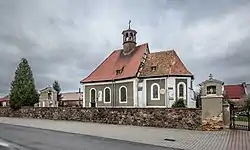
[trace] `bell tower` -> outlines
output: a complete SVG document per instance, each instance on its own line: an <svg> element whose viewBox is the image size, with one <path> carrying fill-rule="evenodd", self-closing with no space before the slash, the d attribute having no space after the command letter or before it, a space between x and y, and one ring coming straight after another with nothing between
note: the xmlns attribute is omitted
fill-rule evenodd
<svg viewBox="0 0 250 150"><path fill-rule="evenodd" d="M126 31L125 29L122 33L123 35L123 54L126 55L130 54L134 49L136 46L136 36L137 32L136 31L131 29L130 27L131 23L131 20L129 20L129 27Z"/></svg>

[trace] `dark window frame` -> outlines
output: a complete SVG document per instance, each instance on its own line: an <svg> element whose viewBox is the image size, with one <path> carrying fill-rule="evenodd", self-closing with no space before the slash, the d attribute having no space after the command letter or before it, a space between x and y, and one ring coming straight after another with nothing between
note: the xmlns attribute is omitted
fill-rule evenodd
<svg viewBox="0 0 250 150"><path fill-rule="evenodd" d="M119 91L120 96L119 94L120 98L120 102L122 103L126 103L127 101L127 88L125 86L121 86L123 87L120 87L120 93Z"/></svg>
<svg viewBox="0 0 250 150"><path fill-rule="evenodd" d="M111 89L108 87L107 86L104 90L104 103L110 103L111 101ZM107 100L108 98L108 102Z"/></svg>
<svg viewBox="0 0 250 150"><path fill-rule="evenodd" d="M182 84L180 84L178 88L179 92L179 97L184 97L184 85Z"/></svg>
<svg viewBox="0 0 250 150"><path fill-rule="evenodd" d="M209 85L211 86L207 86L207 94L216 94L216 86L214 85ZM212 93L210 89L214 90L212 91Z"/></svg>

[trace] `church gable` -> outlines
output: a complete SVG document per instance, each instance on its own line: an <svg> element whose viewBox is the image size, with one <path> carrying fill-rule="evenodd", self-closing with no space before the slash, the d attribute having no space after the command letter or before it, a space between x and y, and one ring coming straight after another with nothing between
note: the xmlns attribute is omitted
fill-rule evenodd
<svg viewBox="0 0 250 150"><path fill-rule="evenodd" d="M177 75L188 76L192 76L192 73L187 69L178 56L174 50L169 50L171 51L162 51L148 54L147 58L143 67L141 71L140 72L139 77L153 77L171 75Z"/></svg>
<svg viewBox="0 0 250 150"><path fill-rule="evenodd" d="M135 47L133 51L128 55L123 53L123 50L117 50L115 51L102 62L89 76L81 81L83 83L97 82L104 81L109 81L129 78L136 77L139 68L144 55L144 54L148 48L148 44L147 43L145 44L139 45Z"/></svg>

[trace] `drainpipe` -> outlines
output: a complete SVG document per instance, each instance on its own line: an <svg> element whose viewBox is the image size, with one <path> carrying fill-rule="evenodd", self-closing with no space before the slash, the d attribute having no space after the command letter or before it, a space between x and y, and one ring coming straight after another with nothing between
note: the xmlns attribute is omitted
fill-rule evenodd
<svg viewBox="0 0 250 150"><path fill-rule="evenodd" d="M137 99L137 107L139 107L139 90L138 92L139 84L139 80L140 79L136 78L136 85Z"/></svg>
<svg viewBox="0 0 250 150"><path fill-rule="evenodd" d="M80 104L81 98L81 88L79 88L79 107L81 106L81 102Z"/></svg>
<svg viewBox="0 0 250 150"><path fill-rule="evenodd" d="M168 96L168 92L167 81L168 77L166 77L165 80L165 105L167 109L168 105L168 101L167 100Z"/></svg>
<svg viewBox="0 0 250 150"><path fill-rule="evenodd" d="M167 79L169 79L171 71L172 64L170 64L169 72L168 75L165 80L165 85L166 93L165 91L166 96L165 94L166 102L165 100L166 106L167 109L168 107L168 103L169 105L170 101L168 93L169 92L168 89L168 84Z"/></svg>
<svg viewBox="0 0 250 150"><path fill-rule="evenodd" d="M112 94L113 92L112 97L113 102L111 102L112 107L116 106L115 105L115 90L114 77L112 80Z"/></svg>
<svg viewBox="0 0 250 150"><path fill-rule="evenodd" d="M115 106L114 104L115 108L117 106L116 93L116 82L114 80L114 94L115 102L114 100L115 104L114 102Z"/></svg>

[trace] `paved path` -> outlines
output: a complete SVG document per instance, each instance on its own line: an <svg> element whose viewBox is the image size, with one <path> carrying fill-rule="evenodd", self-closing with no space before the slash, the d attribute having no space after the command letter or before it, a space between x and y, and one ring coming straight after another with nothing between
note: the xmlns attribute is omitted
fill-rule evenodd
<svg viewBox="0 0 250 150"><path fill-rule="evenodd" d="M236 131L228 130L220 132L210 132L173 129L158 128L146 127L128 126L120 125L113 125L93 123L88 123L68 121L64 121L42 120L36 119L4 118L0 118L0 123L5 123L26 126L67 132L83 134L115 139L130 141L161 146L177 148L183 149L198 150L237 150L250 150L250 132L246 131ZM174 141L165 141L166 138L176 140Z"/></svg>
<svg viewBox="0 0 250 150"><path fill-rule="evenodd" d="M11 144L15 145L15 148L17 144L19 150L129 150L175 150L177 149L163 147L144 144L124 141L118 140L92 136L77 134L68 133L49 130L40 129L20 126L5 124L0 124L0 132L1 130L0 138L8 144L9 141L11 148Z"/></svg>

